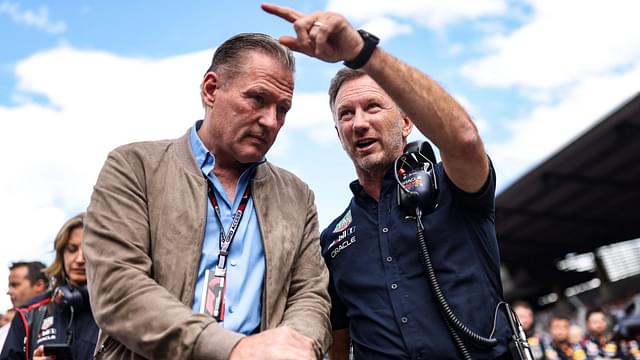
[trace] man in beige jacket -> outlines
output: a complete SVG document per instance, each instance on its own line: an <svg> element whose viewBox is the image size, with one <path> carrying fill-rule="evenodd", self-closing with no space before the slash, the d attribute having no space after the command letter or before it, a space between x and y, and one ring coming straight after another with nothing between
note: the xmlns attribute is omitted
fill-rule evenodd
<svg viewBox="0 0 640 360"><path fill-rule="evenodd" d="M123 145L110 153L99 176L86 217L84 248L92 309L101 332L96 351L97 359L315 359L328 349L330 342L329 319L328 274L320 254L317 218L312 191L294 175L267 162L264 156L275 140L292 102L294 61L292 53L265 34L240 34L226 41L215 52L212 63L201 84L201 98L206 115L179 139Z"/></svg>

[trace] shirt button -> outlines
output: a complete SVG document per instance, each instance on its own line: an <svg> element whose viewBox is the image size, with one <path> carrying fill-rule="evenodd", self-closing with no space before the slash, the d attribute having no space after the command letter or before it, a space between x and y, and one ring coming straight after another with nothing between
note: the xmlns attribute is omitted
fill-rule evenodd
<svg viewBox="0 0 640 360"><path fill-rule="evenodd" d="M408 318L406 317L402 317L401 320L402 323L406 324L408 322Z"/></svg>
<svg viewBox="0 0 640 360"><path fill-rule="evenodd" d="M393 260L391 256L388 256L386 259L387 262L392 262L392 260Z"/></svg>
<svg viewBox="0 0 640 360"><path fill-rule="evenodd" d="M233 260L230 262L231 266L236 266L237 264L238 263L234 260Z"/></svg>
<svg viewBox="0 0 640 360"><path fill-rule="evenodd" d="M392 283L394 284L391 284L391 289L395 290L396 288L397 290L398 285L396 283Z"/></svg>
<svg viewBox="0 0 640 360"><path fill-rule="evenodd" d="M383 233L387 233L389 231L387 227L384 227L382 230Z"/></svg>
<svg viewBox="0 0 640 360"><path fill-rule="evenodd" d="M234 313L234 309L235 310L232 306L229 306L228 310L229 308L229 313Z"/></svg>

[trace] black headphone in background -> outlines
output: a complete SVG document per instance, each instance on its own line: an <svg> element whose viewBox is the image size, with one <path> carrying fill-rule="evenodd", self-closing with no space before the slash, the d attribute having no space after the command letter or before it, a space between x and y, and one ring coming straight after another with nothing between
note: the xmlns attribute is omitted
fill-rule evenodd
<svg viewBox="0 0 640 360"><path fill-rule="evenodd" d="M55 288L53 295L53 302L57 305L64 309L69 308L73 308L78 309L83 307L89 304L88 297L88 291L85 284L80 287L70 286L67 282Z"/></svg>
<svg viewBox="0 0 640 360"><path fill-rule="evenodd" d="M61 285L55 288L53 292L53 303L64 311L68 309L71 315L66 330L66 345L71 346L75 339L75 335L72 326L74 322L75 312L89 305L89 298L86 284L80 287L76 287L69 284L65 277L65 282Z"/></svg>
<svg viewBox="0 0 640 360"><path fill-rule="evenodd" d="M415 141L405 145L404 154L397 158L394 163L395 175L398 186L397 193L397 203L400 208L410 216L417 217L431 213L438 207L438 189L435 171L436 158L433 150L428 141Z"/></svg>

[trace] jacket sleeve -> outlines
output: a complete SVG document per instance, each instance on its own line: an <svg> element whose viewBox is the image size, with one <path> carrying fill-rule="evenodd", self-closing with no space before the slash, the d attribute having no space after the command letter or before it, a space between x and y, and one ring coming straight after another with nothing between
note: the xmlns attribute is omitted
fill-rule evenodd
<svg viewBox="0 0 640 360"><path fill-rule="evenodd" d="M24 343L25 339L25 330L22 316L17 310L12 321L0 355L0 360L25 360L25 347Z"/></svg>
<svg viewBox="0 0 640 360"><path fill-rule="evenodd" d="M305 224L300 247L291 271L291 280L283 324L291 327L302 334L315 339L317 348L323 352L327 352L332 340L329 316L330 306L330 301L328 293L328 284L329 274L321 254L317 215L313 193L309 189L306 200L308 209L305 219Z"/></svg>
<svg viewBox="0 0 640 360"><path fill-rule="evenodd" d="M153 241L149 226L150 221L146 193L145 169L140 159L121 149L117 149L110 153L95 185L85 220L83 247L86 263L88 283L92 309L97 324L108 336L123 344L132 351L146 358L201 359L227 359L230 351L243 335L219 327L212 318L196 313L153 279Z"/></svg>

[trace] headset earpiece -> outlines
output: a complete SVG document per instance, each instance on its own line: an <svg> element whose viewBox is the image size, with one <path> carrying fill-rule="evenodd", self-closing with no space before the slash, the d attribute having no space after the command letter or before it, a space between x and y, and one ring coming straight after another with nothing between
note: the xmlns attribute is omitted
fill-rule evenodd
<svg viewBox="0 0 640 360"><path fill-rule="evenodd" d="M435 172L435 155L429 143L425 141L423 142L413 142L406 145L404 154L394 161L396 180L398 184L397 197L398 206L400 207L411 216L418 216L418 214L427 214L433 212L436 208L438 204L438 190Z"/></svg>
<svg viewBox="0 0 640 360"><path fill-rule="evenodd" d="M71 307L78 308L83 307L87 301L86 299L88 296L86 288L84 286L80 288L74 287L65 284L60 286L59 286L54 290L53 297L53 302L63 308Z"/></svg>

